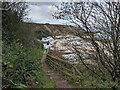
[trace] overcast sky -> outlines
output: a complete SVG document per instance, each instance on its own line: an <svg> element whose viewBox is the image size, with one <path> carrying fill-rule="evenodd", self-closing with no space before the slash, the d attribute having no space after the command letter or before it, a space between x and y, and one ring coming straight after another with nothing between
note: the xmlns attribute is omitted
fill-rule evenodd
<svg viewBox="0 0 120 90"><path fill-rule="evenodd" d="M62 3L60 2L30 2L32 3L28 3L28 8L29 10L26 17L30 19L32 22L37 23L43 23L58 24L71 24L69 22L64 20L60 20L53 18L52 14L55 12L57 12L57 8L53 5L58 5Z"/></svg>
<svg viewBox="0 0 120 90"><path fill-rule="evenodd" d="M64 20L60 20L53 18L52 14L58 10L52 5L59 5L64 1L64 2L67 1L75 1L73 2L77 1L78 2L82 0L30 0L29 1L28 6L29 12L28 12L26 17L30 19L31 19L32 22L37 23L43 23L58 24L71 24L69 22ZM99 0L92 0L95 1L101 1Z"/></svg>

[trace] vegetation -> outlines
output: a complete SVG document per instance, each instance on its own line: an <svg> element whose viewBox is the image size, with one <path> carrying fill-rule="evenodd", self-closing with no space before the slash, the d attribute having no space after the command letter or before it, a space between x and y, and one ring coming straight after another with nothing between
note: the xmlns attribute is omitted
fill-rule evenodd
<svg viewBox="0 0 120 90"><path fill-rule="evenodd" d="M120 27L120 15L119 11L120 3L118 2L103 2L99 3L95 2L96 3L88 2L64 2L60 5L62 6L57 6L58 10L60 10L60 12L56 12L56 13L54 16L55 18L60 19L67 20L76 25L86 34L86 37L89 37L90 40L89 41L95 51L91 59L91 61L94 57L98 67L99 73L93 68L91 68L84 62L86 58L83 57L83 53L82 50L78 50L77 48L74 48L76 52L77 55L79 55L79 58L84 66L91 72L100 79L105 82L110 81L112 81L120 85ZM84 40L85 36L78 35ZM95 38L100 38L100 40L99 41ZM87 51L83 51L86 53L87 55ZM93 33L96 32L98 33ZM109 77L111 78L106 78ZM107 76L106 74L107 72Z"/></svg>
<svg viewBox="0 0 120 90"><path fill-rule="evenodd" d="M37 51L32 49L33 48L25 48L19 43L13 42L15 43L11 43L11 45L7 46L9 45L2 44L4 45L3 48L3 60L2 64L3 70L3 87L7 82L11 82L8 84L13 85L10 87L26 87L30 85L31 87L35 87L31 84L39 83L39 85L41 84L40 79L41 78L43 77L40 77L40 71L38 71L42 69L41 63L40 65L39 57L42 56L43 53L41 51L43 50L38 49Z"/></svg>
<svg viewBox="0 0 120 90"><path fill-rule="evenodd" d="M49 32L45 30L36 30L36 37L41 40L43 37L51 36L50 32Z"/></svg>
<svg viewBox="0 0 120 90"><path fill-rule="evenodd" d="M3 75L2 79L3 77L3 87L8 88L9 85L9 87L24 88L28 88L26 87L35 88L46 88L50 87L52 88L54 87L54 83L50 81L50 80L42 70L42 67L43 69L41 62L40 64L40 60L41 58L39 57L42 57L44 50L42 50L42 49L38 47L39 48L35 48L38 46L35 46L31 48L24 48L24 46L23 45L19 43L14 42L9 45L10 46L3 44L3 60L2 65Z"/></svg>
<svg viewBox="0 0 120 90"><path fill-rule="evenodd" d="M106 73L106 75L109 81L105 81L101 80L102 79L96 76L96 78L94 74L95 73L89 72L91 71L87 69L82 63L76 64L75 65L66 61L66 60L59 58L61 57L56 56L56 54L49 52L48 56L47 54L47 59L46 63L48 64L51 69L53 69L61 74L62 74L63 78L64 79L68 81L68 82L72 84L78 88L111 88L116 87L120 88L117 83L114 82L109 79L110 77L111 76L107 75L109 73ZM97 70L96 65L87 64L87 66L88 66L92 68L96 69L97 73L99 73L99 70Z"/></svg>
<svg viewBox="0 0 120 90"><path fill-rule="evenodd" d="M49 35L49 36L53 36L62 35L71 34L78 35L78 30L80 31L80 29L76 27L72 26L67 25L69 26L63 25L49 24L44 24L30 23L25 23L23 24L29 28L29 30L37 31L36 32L35 34L37 35L37 38L41 39L42 36L45 37ZM47 30L45 26L46 26L52 31ZM79 32L80 33L82 32Z"/></svg>
<svg viewBox="0 0 120 90"><path fill-rule="evenodd" d="M61 59L64 59L64 56L63 58L62 53L57 50L49 50L48 54L51 56L55 56Z"/></svg>
<svg viewBox="0 0 120 90"><path fill-rule="evenodd" d="M42 70L43 67L40 61L44 51L41 47L41 43L36 40L37 39L41 39L42 37L46 37L47 35L51 35L56 36L54 35L70 34L72 33L79 36L85 40L90 42L94 48L95 52L94 51L93 56L91 59L95 59L97 65L89 65L84 62L86 58L83 58L82 51L78 51L78 49L74 48L77 54L78 54L82 64L78 65L78 69L81 74L76 74L76 76L74 80L66 76L65 77L68 81L77 84L77 86L84 87L88 87L113 88L120 87L120 51L120 47L119 49L120 43L120 32L119 28L120 18L119 9L120 3L114 3L104 2L103 4L93 3L88 3L84 2L78 3L68 3L68 2L61 4L62 6L63 7L57 8L61 9L59 13L56 13L55 17L59 19L65 19L75 24L79 27L79 29L75 27L70 26L54 25L47 24L47 27L54 31L55 32L50 31L53 33L48 32L44 25L40 25L28 23L24 23L23 20L23 16L26 14L25 10L27 7L25 3L21 2L17 2L12 3L4 2L1 7L5 8L5 10L3 9L2 17L3 33L2 39L3 47L2 53L3 57L2 65L3 73L2 71L3 87L1 88L14 88L12 87L21 88L54 88L55 86L53 82L48 78ZM63 69L70 71L66 66L70 66L65 63L61 70L59 71L66 73ZM63 57L56 51L54 52L52 51L51 50L50 55ZM55 69L59 69L62 67L58 68L59 64L55 67L55 65L49 64L56 68ZM55 62L60 63L56 61L58 59L55 59ZM82 32L84 32L84 36L83 33L81 35L81 31ZM60 62L62 66L63 64L64 63ZM74 73L74 69L73 71L72 75ZM78 31L80 30L80 32L75 32ZM105 52L107 51L108 53Z"/></svg>
<svg viewBox="0 0 120 90"><path fill-rule="evenodd" d="M3 8L8 8L7 10L3 10L2 17L3 22L2 23L3 27L2 44L2 56L3 54L2 63L2 89L11 88L22 88L20 89L27 88L54 88L55 86L54 84L43 71L43 67L40 61L44 53L44 51L41 47L41 43L36 40L35 31L30 29L29 31L29 27L23 22L23 18L22 18L25 13L24 11L27 6L23 2L19 2L11 3L3 2L2 5ZM19 10L19 14L18 12Z"/></svg>

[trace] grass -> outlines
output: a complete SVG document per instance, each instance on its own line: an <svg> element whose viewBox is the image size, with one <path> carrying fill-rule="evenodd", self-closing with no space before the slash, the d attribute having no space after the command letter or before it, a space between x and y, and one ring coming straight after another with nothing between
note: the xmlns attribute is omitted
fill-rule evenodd
<svg viewBox="0 0 120 90"><path fill-rule="evenodd" d="M78 69L81 73L81 75L76 74L76 78L74 80L67 76L63 75L63 79L67 80L68 82L72 84L81 88L110 88L117 87L115 88L120 87L117 83L113 82L110 77L110 76L106 70L105 71L104 69L101 65L102 71L103 69L105 74L105 78L108 80L105 81L101 80L98 76L94 74L89 70L81 63L82 64L78 64L77 67ZM91 68L93 70L94 70L103 77L101 73L98 69L96 65L90 64L86 65ZM56 56L57 56L57 52L56 54L57 51L53 52L55 51L52 51L48 53L51 55Z"/></svg>
<svg viewBox="0 0 120 90"><path fill-rule="evenodd" d="M41 77L42 84L42 88L55 88L55 84L54 81L52 81L46 73L42 70L41 73L42 79ZM42 68L43 70L43 66L42 64ZM44 52L43 51L43 53L44 53Z"/></svg>
<svg viewBox="0 0 120 90"><path fill-rule="evenodd" d="M44 72L42 78L43 84L43 88L55 88L55 84Z"/></svg>
<svg viewBox="0 0 120 90"><path fill-rule="evenodd" d="M2 67L3 73L2 71L3 78L2 76L3 80L3 86L7 87L6 86L8 85L13 88L13 87L16 88L20 88L22 89L27 87L38 88L53 88L55 87L54 82L52 82L49 78L43 71L43 66L40 61L44 53L44 50L36 46L35 46L31 48L29 47L30 48L25 48L19 43L13 43L10 45L9 46L4 44L3 47L3 58Z"/></svg>
<svg viewBox="0 0 120 90"><path fill-rule="evenodd" d="M55 84L46 74L43 70L43 64L42 66L42 70L40 72L41 80L42 84L42 88L55 88ZM44 56L44 50L43 49L41 50L35 49L35 52L32 53L32 55L37 57L38 55L38 59L39 57L41 61L43 54ZM39 87L39 85L35 86L38 87ZM41 62L41 64L42 64L42 63Z"/></svg>

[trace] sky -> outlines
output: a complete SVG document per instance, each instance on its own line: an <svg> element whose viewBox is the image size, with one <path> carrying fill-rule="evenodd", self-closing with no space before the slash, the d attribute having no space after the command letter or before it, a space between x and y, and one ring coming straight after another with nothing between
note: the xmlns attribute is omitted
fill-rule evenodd
<svg viewBox="0 0 120 90"><path fill-rule="evenodd" d="M79 2L83 0L29 0L29 1L29 3L27 3L28 5L29 12L28 12L26 17L30 19L31 22L38 23L42 23L57 24L72 25L73 25L73 24L65 20L57 19L53 18L52 14L55 12L57 12L57 8L53 6L55 5L59 5L64 1L65 2L69 1L70 3L70 1L75 2ZM25 0L27 1L28 1L28 0Z"/></svg>
<svg viewBox="0 0 120 90"><path fill-rule="evenodd" d="M38 23L42 23L57 24L66 24L64 25L69 24L71 24L69 22L65 20L56 19L51 15L53 14L55 14L53 13L58 11L56 7L53 5L58 5L62 2L31 2L29 3L28 4L28 12L26 17L30 19L31 22Z"/></svg>
<svg viewBox="0 0 120 90"><path fill-rule="evenodd" d="M81 1L85 1L86 0L29 0L30 1L26 4L28 4L28 10L29 10L26 17L25 18L27 17L28 18L30 19L30 22L37 23L42 23L57 24L72 25L74 25L69 22L65 20L62 20L53 18L52 14L55 12L57 12L57 8L54 7L54 5L59 5L64 1L64 2L69 1L69 2L72 1L77 2ZM103 0L92 0L90 1L95 1L99 2ZM25 22L27 20L25 19L24 19ZM25 0L27 1L29 1L27 0Z"/></svg>

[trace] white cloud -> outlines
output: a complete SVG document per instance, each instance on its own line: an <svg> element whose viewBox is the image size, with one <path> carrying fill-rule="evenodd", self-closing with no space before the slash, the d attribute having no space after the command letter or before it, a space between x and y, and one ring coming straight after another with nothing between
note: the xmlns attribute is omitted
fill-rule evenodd
<svg viewBox="0 0 120 90"><path fill-rule="evenodd" d="M33 3L29 3L29 7L30 11L29 11L27 16L26 17L30 19L31 19L32 22L37 23L44 23L59 24L64 24L68 23L68 21L55 19L56 18L53 19L52 15L54 12L58 12L57 8L54 6L52 5L57 4L58 6L58 3L52 3L54 2L50 3L40 2L39 3L35 4L37 3L31 4Z"/></svg>
<svg viewBox="0 0 120 90"><path fill-rule="evenodd" d="M50 5L49 7L48 5L48 11L52 13L58 12L58 9L54 6Z"/></svg>
<svg viewBox="0 0 120 90"><path fill-rule="evenodd" d="M33 18L35 17L39 17L40 16L42 12L41 8L36 5L31 5L29 6L30 10L28 14Z"/></svg>

